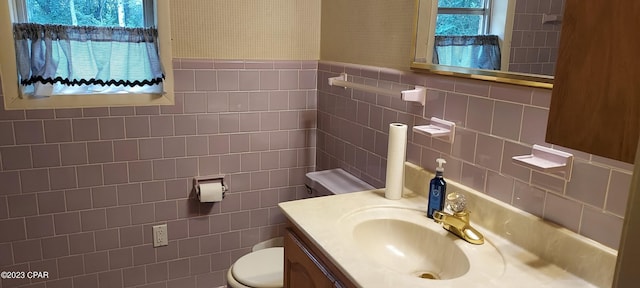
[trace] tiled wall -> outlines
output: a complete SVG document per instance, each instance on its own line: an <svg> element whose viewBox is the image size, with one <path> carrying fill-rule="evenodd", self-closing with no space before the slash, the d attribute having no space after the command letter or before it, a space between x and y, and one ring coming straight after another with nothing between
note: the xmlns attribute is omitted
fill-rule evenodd
<svg viewBox="0 0 640 288"><path fill-rule="evenodd" d="M407 160L434 172L436 158L443 157L447 160L444 177L459 182L530 213L544 218L613 248L618 247L631 176L632 165L559 147L554 148L571 152L576 156L570 181L513 164L511 156L531 154L531 144L551 145L544 142L550 99L550 90L539 89L451 77L411 73L388 69L335 62L320 61L318 73L318 102L317 163L318 169L341 167L378 187L384 187L389 122L402 122L410 126L424 124L433 116L457 123L455 142L451 144L436 138L408 132ZM427 104L423 107L396 99L328 85L326 78L337 76L341 71L354 76L356 82L401 89L409 84L427 86Z"/></svg>
<svg viewBox="0 0 640 288"><path fill-rule="evenodd" d="M218 287L224 284L226 271L232 262L245 253L256 243L281 234L284 219L276 203L307 195L303 188L304 174L315 166L316 90L317 61L223 61L176 59L175 63L176 105L159 107L110 107L75 109L0 111L0 271L48 271L50 281L30 280L1 280L0 287L79 287ZM201 204L193 199L191 179L194 175L225 174L230 191L221 203ZM152 248L151 225L168 223L169 246Z"/></svg>
<svg viewBox="0 0 640 288"><path fill-rule="evenodd" d="M557 59L561 27L561 23L542 23L543 14L562 15L564 4L564 0L517 0L511 47L511 52L509 70L513 72L553 75L555 71L555 63Z"/></svg>

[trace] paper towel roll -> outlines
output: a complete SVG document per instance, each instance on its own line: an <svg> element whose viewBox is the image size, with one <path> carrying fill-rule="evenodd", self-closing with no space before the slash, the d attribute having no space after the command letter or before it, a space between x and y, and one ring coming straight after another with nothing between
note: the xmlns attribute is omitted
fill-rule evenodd
<svg viewBox="0 0 640 288"><path fill-rule="evenodd" d="M401 198L404 184L404 164L406 155L407 125L400 123L391 123L389 129L389 136L388 149L385 192L385 197L388 199L396 200Z"/></svg>
<svg viewBox="0 0 640 288"><path fill-rule="evenodd" d="M201 202L217 202L222 201L224 194L224 188L221 182L214 182L208 183L198 184L197 188L198 190L198 197Z"/></svg>

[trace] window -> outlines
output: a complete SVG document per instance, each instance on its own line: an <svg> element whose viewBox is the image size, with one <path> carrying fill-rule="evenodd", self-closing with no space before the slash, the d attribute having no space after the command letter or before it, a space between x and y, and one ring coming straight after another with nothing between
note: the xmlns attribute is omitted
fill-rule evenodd
<svg viewBox="0 0 640 288"><path fill-rule="evenodd" d="M436 25L436 35L483 35L488 34L490 19L490 0L438 0L438 7Z"/></svg>
<svg viewBox="0 0 640 288"><path fill-rule="evenodd" d="M0 54L3 91L6 109L22 109L115 106L155 105L173 105L173 79L170 32L169 0L20 0L0 0L0 39L4 46ZM38 33L54 33L55 37L62 35L71 38L78 33L80 38L87 36L92 41L79 41L63 44L58 47L45 46L64 60L62 77L55 78L55 83L40 83L43 77L34 80L33 74L24 74L24 68L16 58L17 45L27 45L14 40L13 23L28 22L33 24L17 24L15 34L17 39L23 36L22 32L31 33L33 26L45 26L47 30L38 31ZM151 70L156 82L140 82L136 78L142 69L146 73ZM155 58L143 59L138 52L124 56L122 51L143 51L154 50ZM91 46L84 55L68 54L71 49L75 54L79 50L77 45ZM122 35L128 39L107 42L101 37L108 34L111 40L114 35ZM79 60L92 56L97 64L87 65ZM101 81L101 77L91 78L91 76L110 74L112 81ZM23 88L26 81L30 84L36 83L31 90ZM128 70L122 72L115 72L118 65ZM102 58L112 59L108 61L100 60L100 55L110 55ZM34 95L54 95L50 97L34 97ZM145 31L131 35L130 31ZM146 39L152 35L158 35L152 40ZM69 30L59 31L59 26ZM128 49L122 49L125 41ZM158 30L145 27L156 26ZM22 25L27 25L25 29L20 30ZM126 60L134 64L124 64ZM24 57L20 52L17 57Z"/></svg>

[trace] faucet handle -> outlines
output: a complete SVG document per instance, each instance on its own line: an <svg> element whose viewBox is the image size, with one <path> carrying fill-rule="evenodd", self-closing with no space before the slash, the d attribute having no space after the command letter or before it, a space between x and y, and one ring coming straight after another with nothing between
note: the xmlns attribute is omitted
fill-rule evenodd
<svg viewBox="0 0 640 288"><path fill-rule="evenodd" d="M457 213L465 211L466 207L466 200L465 196L456 192L450 192L446 197L446 204L448 205L449 209L455 213Z"/></svg>

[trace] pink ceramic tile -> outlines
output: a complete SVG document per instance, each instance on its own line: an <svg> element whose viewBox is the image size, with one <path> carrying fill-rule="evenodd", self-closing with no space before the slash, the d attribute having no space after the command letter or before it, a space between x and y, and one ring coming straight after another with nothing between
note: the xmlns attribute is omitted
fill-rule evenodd
<svg viewBox="0 0 640 288"><path fill-rule="evenodd" d="M528 155L531 154L531 148L526 146L508 141L505 141L502 159L501 169L501 173L517 178L524 182L528 183L530 179L530 169L513 163L512 158L514 156Z"/></svg>
<svg viewBox="0 0 640 288"><path fill-rule="evenodd" d="M236 194L226 195L226 199L221 206L220 211L224 212L225 213L239 210L241 206L241 196Z"/></svg>
<svg viewBox="0 0 640 288"><path fill-rule="evenodd" d="M164 160L153 160L153 179L155 180L170 179L175 178L176 172L175 159L168 159Z"/></svg>
<svg viewBox="0 0 640 288"><path fill-rule="evenodd" d="M267 92L249 92L248 98L249 102L249 110L252 111L263 111L268 110L269 106L269 93Z"/></svg>
<svg viewBox="0 0 640 288"><path fill-rule="evenodd" d="M102 173L102 165L87 165L85 166L77 166L76 170L77 176L78 187L86 187L102 185L103 184Z"/></svg>
<svg viewBox="0 0 640 288"><path fill-rule="evenodd" d="M91 118L87 119L72 119L73 135L73 140L78 141L95 140L99 139L98 119ZM105 117L101 119L106 119ZM107 130L105 127L105 132Z"/></svg>
<svg viewBox="0 0 640 288"><path fill-rule="evenodd" d="M122 271L115 270L117 271L111 271L105 272L98 274L98 278L99 288L108 287L122 287L123 283L121 272ZM90 286L86 286L84 287L88 287Z"/></svg>
<svg viewBox="0 0 640 288"><path fill-rule="evenodd" d="M485 81L474 80L464 79L456 79L455 84L455 92L460 93L486 97L489 95L489 82Z"/></svg>
<svg viewBox="0 0 640 288"><path fill-rule="evenodd" d="M263 131L278 130L279 128L279 113L277 112L261 112L260 115L260 126L261 124L260 130Z"/></svg>
<svg viewBox="0 0 640 288"><path fill-rule="evenodd" d="M117 205L117 199L116 186L103 186L101 187L96 187L91 189L91 194L92 198L93 208L99 208L115 206Z"/></svg>
<svg viewBox="0 0 640 288"><path fill-rule="evenodd" d="M76 189L70 190L65 191L65 197L67 204L67 211L81 210L91 208L91 191L88 189Z"/></svg>
<svg viewBox="0 0 640 288"><path fill-rule="evenodd" d="M83 255L84 261L85 273L92 273L97 272L104 271L108 270L108 254L105 250L104 252L88 253Z"/></svg>
<svg viewBox="0 0 640 288"><path fill-rule="evenodd" d="M190 218L188 221L189 229L189 237L193 237L197 236L208 235L209 233L209 219L208 215L203 217Z"/></svg>
<svg viewBox="0 0 640 288"><path fill-rule="evenodd" d="M599 209L595 209L588 206L584 206L583 210L581 226L580 227L580 234L584 235L609 247L614 249L618 249L623 225L623 219L619 217L603 212Z"/></svg>
<svg viewBox="0 0 640 288"><path fill-rule="evenodd" d="M71 120L48 120L44 122L44 128L45 138L47 143L66 142L72 141Z"/></svg>
<svg viewBox="0 0 640 288"><path fill-rule="evenodd" d="M524 104L531 104L532 94L532 88L523 86L510 85L506 84L498 83L492 83L490 97L495 99L519 103Z"/></svg>
<svg viewBox="0 0 640 288"><path fill-rule="evenodd" d="M275 90L279 89L279 82L280 82L279 78L280 76L278 71L260 71L260 90Z"/></svg>
<svg viewBox="0 0 640 288"><path fill-rule="evenodd" d="M446 97L445 107L444 114L444 119L448 120L462 126L466 125L466 118L468 101L469 97L461 94L448 93Z"/></svg>
<svg viewBox="0 0 640 288"><path fill-rule="evenodd" d="M123 276L123 281L124 287L129 287L137 285L145 284L146 279L145 274L145 266L137 266L139 267L127 268L122 270Z"/></svg>
<svg viewBox="0 0 640 288"><path fill-rule="evenodd" d="M55 231L57 235L73 233L81 231L80 216L79 212L68 212L70 213L54 214L54 223Z"/></svg>
<svg viewBox="0 0 640 288"><path fill-rule="evenodd" d="M186 155L186 146L185 137L166 137L162 139L162 145L163 155L165 158L176 157L182 157Z"/></svg>
<svg viewBox="0 0 640 288"><path fill-rule="evenodd" d="M2 155L2 165L4 168L4 170L15 170L19 169L32 168L31 154L29 146L15 146L11 147L0 147L0 155Z"/></svg>
<svg viewBox="0 0 640 288"><path fill-rule="evenodd" d="M520 138L521 142L532 144L537 144L544 143L545 139L547 124L547 120L549 111L545 109L538 108L526 106L524 110L522 122L522 130Z"/></svg>
<svg viewBox="0 0 640 288"><path fill-rule="evenodd" d="M135 114L138 115L159 115L160 113L160 107L158 106L136 106L135 109Z"/></svg>
<svg viewBox="0 0 640 288"><path fill-rule="evenodd" d="M579 203L552 193L547 193L544 209L544 217L546 220L554 222L575 232L577 232L579 227L582 210L582 205Z"/></svg>
<svg viewBox="0 0 640 288"><path fill-rule="evenodd" d="M246 152L250 151L250 138L249 134L233 134L229 136L230 150L231 153Z"/></svg>
<svg viewBox="0 0 640 288"><path fill-rule="evenodd" d="M483 134L478 134L476 148L475 163L479 165L495 171L500 171L500 167L502 159L503 141L501 139Z"/></svg>
<svg viewBox="0 0 640 288"><path fill-rule="evenodd" d="M0 146L8 145L12 145L15 144L14 130L11 122L0 122Z"/></svg>
<svg viewBox="0 0 640 288"><path fill-rule="evenodd" d="M531 184L542 188L559 194L563 194L565 186L565 180L560 178L551 176L547 174L544 174L534 170L531 176Z"/></svg>
<svg viewBox="0 0 640 288"><path fill-rule="evenodd" d="M16 195L7 197L7 201L9 209L9 217L21 217L28 216L37 215L37 199L35 194L27 194L25 195Z"/></svg>
<svg viewBox="0 0 640 288"><path fill-rule="evenodd" d="M298 85L299 89L314 89L318 86L316 85L317 77L316 73L317 74L315 70L302 70L298 72Z"/></svg>
<svg viewBox="0 0 640 288"><path fill-rule="evenodd" d="M190 258L190 274L193 275L199 275L204 274L210 272L211 268L210 267L211 257L208 255L202 255L204 256L194 257Z"/></svg>
<svg viewBox="0 0 640 288"><path fill-rule="evenodd" d="M228 111L237 112L241 112L248 111L249 107L249 102L248 93L246 92L230 92L229 95L229 106Z"/></svg>
<svg viewBox="0 0 640 288"><path fill-rule="evenodd" d="M99 125L100 139L121 139L125 137L125 127L124 118L120 117L114 117L112 118L99 118ZM74 139L78 140L74 135ZM74 132L75 130L75 124L74 126Z"/></svg>
<svg viewBox="0 0 640 288"><path fill-rule="evenodd" d="M168 268L167 263L157 263L159 264L155 264L147 265L146 268L147 282L150 283L167 280L168 276Z"/></svg>
<svg viewBox="0 0 640 288"><path fill-rule="evenodd" d="M149 203L145 204L135 205L131 206L131 223L135 225L136 224L141 224L150 223L154 221L155 217L154 203Z"/></svg>
<svg viewBox="0 0 640 288"><path fill-rule="evenodd" d="M307 92L305 91L289 91L289 104L288 102L289 109L296 110L303 109L307 109Z"/></svg>
<svg viewBox="0 0 640 288"><path fill-rule="evenodd" d="M627 201L631 183L631 175L626 173L621 172L616 170L612 170L612 172L606 200L606 210L620 216L624 216L627 204Z"/></svg>
<svg viewBox="0 0 640 288"><path fill-rule="evenodd" d="M269 150L270 140L270 134L267 132L261 132L257 133L251 133L250 136L250 150L253 151L264 151Z"/></svg>
<svg viewBox="0 0 640 288"><path fill-rule="evenodd" d="M567 183L565 195L578 200L592 205L596 207L604 208L605 197L608 183L609 181L610 170L602 167L593 165L589 163L581 161L574 161L571 181Z"/></svg>
<svg viewBox="0 0 640 288"><path fill-rule="evenodd" d="M119 247L119 234L118 229L110 229L108 230L100 230L95 232L95 240L96 250L100 251L103 250L110 250Z"/></svg>
<svg viewBox="0 0 640 288"><path fill-rule="evenodd" d="M229 155L224 155L220 157L220 167L221 172L225 173L229 173L240 172L240 154L231 154Z"/></svg>
<svg viewBox="0 0 640 288"><path fill-rule="evenodd" d="M29 121L18 121L14 122L14 128L16 144L35 144L44 143L44 136L43 121L37 120L33 120Z"/></svg>
<svg viewBox="0 0 640 288"><path fill-rule="evenodd" d="M239 131L242 132L259 131L260 129L260 114L258 113L243 113L239 114Z"/></svg>
<svg viewBox="0 0 640 288"><path fill-rule="evenodd" d="M189 259L179 259L181 260L176 260L168 262L168 277L169 279L173 279L185 277L189 276Z"/></svg>
<svg viewBox="0 0 640 288"><path fill-rule="evenodd" d="M50 109L38 109L36 110L26 110L26 118L29 119L51 119L55 118L55 114L54 110Z"/></svg>
<svg viewBox="0 0 640 288"><path fill-rule="evenodd" d="M219 126L220 132L225 133L231 133L238 132L239 130L239 115L236 113L227 113L225 114L220 114L219 117Z"/></svg>
<svg viewBox="0 0 640 288"><path fill-rule="evenodd" d="M15 263L21 263L29 261L40 260L42 259L42 252L39 240L29 240L25 241L15 242L12 243L14 255L14 259Z"/></svg>
<svg viewBox="0 0 640 288"><path fill-rule="evenodd" d="M53 218L50 214L45 216L41 216L29 217L25 219L27 235L27 237L31 239L45 237L54 235L54 229Z"/></svg>
<svg viewBox="0 0 640 288"><path fill-rule="evenodd" d="M88 164L86 143L78 142L80 143L68 143L60 144L60 151L61 163L63 166L70 165Z"/></svg>
<svg viewBox="0 0 640 288"><path fill-rule="evenodd" d="M65 207L65 200L63 191L51 191L53 192L42 193L38 193L37 196L39 214L47 214L51 213L64 212L66 208Z"/></svg>
<svg viewBox="0 0 640 288"><path fill-rule="evenodd" d="M487 170L481 167L475 166L467 163L463 163L461 178L461 183L477 191L485 191L485 184L487 176Z"/></svg>
<svg viewBox="0 0 640 288"><path fill-rule="evenodd" d="M134 266L154 263L156 260L156 256L155 251L153 247L153 245L144 245L142 246L138 246L133 248L133 264Z"/></svg>
<svg viewBox="0 0 640 288"><path fill-rule="evenodd" d="M298 87L299 79L298 74L298 70L280 70L279 81L279 85L280 89L285 90L294 90L300 88Z"/></svg>
<svg viewBox="0 0 640 288"><path fill-rule="evenodd" d="M254 71L248 70L250 71L240 71L239 74L239 90L244 91L260 90L260 72L258 71Z"/></svg>
<svg viewBox="0 0 640 288"><path fill-rule="evenodd" d="M236 174L232 174L230 178L228 183L233 190L238 192L249 191L250 189L250 173L238 173Z"/></svg>
<svg viewBox="0 0 640 288"><path fill-rule="evenodd" d="M161 106L160 110L161 114L179 114L183 113L184 103L184 93L175 93L174 98L174 105L166 106Z"/></svg>
<svg viewBox="0 0 640 288"><path fill-rule="evenodd" d="M159 202L155 203L155 217L156 221L159 221L176 219L177 215L177 206L175 201L167 201L163 202Z"/></svg>
<svg viewBox="0 0 640 288"><path fill-rule="evenodd" d="M218 90L218 85L216 71L212 70L195 70L195 91L214 91Z"/></svg>
<svg viewBox="0 0 640 288"><path fill-rule="evenodd" d="M172 180L165 181L165 186L166 196L167 200L174 199L182 199L187 198L189 193L191 189L190 185L191 183L185 179L178 179Z"/></svg>
<svg viewBox="0 0 640 288"><path fill-rule="evenodd" d="M50 279L58 279L57 270L58 270L57 266L57 262L54 258L49 260L46 260L34 262L29 263L29 269L32 271L45 271L49 272L49 278L36 279L32 279L32 283L39 283L37 284L32 284L32 286L26 286L33 288L45 288L45 281L48 281Z"/></svg>
<svg viewBox="0 0 640 288"><path fill-rule="evenodd" d="M165 198L164 181L157 181L155 182L148 182L142 183L142 198L143 202L152 202L164 200Z"/></svg>
<svg viewBox="0 0 640 288"><path fill-rule="evenodd" d="M207 112L228 112L229 102L229 92L209 92L207 95Z"/></svg>
<svg viewBox="0 0 640 288"><path fill-rule="evenodd" d="M452 146L452 156L459 158L465 161L472 162L474 161L476 148L476 142L477 134L471 130L460 129L456 129L455 134L455 140Z"/></svg>
<svg viewBox="0 0 640 288"><path fill-rule="evenodd" d="M211 235L204 236L199 238L200 242L199 241L200 247L200 254L208 254L221 251L220 250L220 235L218 234L209 234Z"/></svg>
<svg viewBox="0 0 640 288"><path fill-rule="evenodd" d="M141 185L137 183L135 184L125 184L117 186L118 204L121 205L136 204L141 202Z"/></svg>
<svg viewBox="0 0 640 288"><path fill-rule="evenodd" d="M241 154L241 162L240 167L242 172L247 172L260 170L260 153L245 153Z"/></svg>
<svg viewBox="0 0 640 288"><path fill-rule="evenodd" d="M74 276L84 274L84 268L83 259L82 255L78 255L74 256L66 257L57 259L58 263L58 273L61 278L64 277Z"/></svg>
<svg viewBox="0 0 640 288"><path fill-rule="evenodd" d="M190 136L186 138L186 148L187 156L200 156L209 154L208 147L209 146L208 141L208 136Z"/></svg>
<svg viewBox="0 0 640 288"><path fill-rule="evenodd" d="M263 170L276 169L280 167L280 152L276 151L267 151L269 152L264 152L260 153L260 169Z"/></svg>
<svg viewBox="0 0 640 288"><path fill-rule="evenodd" d="M466 127L472 129L482 132L489 133L491 130L493 111L493 103L494 101L487 99L476 97L469 97L469 103L467 115L467 122Z"/></svg>
<svg viewBox="0 0 640 288"><path fill-rule="evenodd" d="M251 175L251 188L252 190L263 189L269 188L269 171L260 171L256 172L252 172Z"/></svg>
<svg viewBox="0 0 640 288"><path fill-rule="evenodd" d="M278 168L292 168L297 166L298 159L297 158L297 151L295 150L282 150L280 151L279 152L279 159L276 160L275 163L279 163L279 167L275 167Z"/></svg>
<svg viewBox="0 0 640 288"><path fill-rule="evenodd" d="M0 228L3 231L14 231L14 233L0 233L0 242L4 243L5 242L9 242L18 240L22 240L26 239L26 234L24 226L24 219L10 219L8 220L0 220Z"/></svg>
<svg viewBox="0 0 640 288"><path fill-rule="evenodd" d="M202 113L207 112L207 93L185 93L184 98L184 113Z"/></svg>
<svg viewBox="0 0 640 288"><path fill-rule="evenodd" d="M68 235L69 247L71 255L80 254L85 254L90 253L95 251L94 238L94 234L91 232L84 233L80 233Z"/></svg>
<svg viewBox="0 0 640 288"><path fill-rule="evenodd" d="M120 227L130 225L130 218L131 220L130 210L128 206L122 206L120 207L114 207L106 209L106 224L108 228ZM120 235L122 238L122 230Z"/></svg>
<svg viewBox="0 0 640 288"><path fill-rule="evenodd" d="M131 138L150 137L150 123L149 116L135 116L131 117L125 117L125 129L127 138Z"/></svg>
<svg viewBox="0 0 640 288"><path fill-rule="evenodd" d="M191 158L182 158L176 159L176 177L180 178L187 177L193 177L194 175L198 175L198 159L197 157L193 157Z"/></svg>
<svg viewBox="0 0 640 288"><path fill-rule="evenodd" d="M182 257L189 257L199 255L199 242L198 238L192 238L188 239L178 240L178 246L179 256Z"/></svg>
<svg viewBox="0 0 640 288"><path fill-rule="evenodd" d="M188 238L188 224L187 220L176 220L178 221L173 221L167 222L168 229L169 233L168 235L169 241L183 239ZM184 204L184 201L175 201L178 202L183 202ZM180 213L179 210L178 213Z"/></svg>
<svg viewBox="0 0 640 288"><path fill-rule="evenodd" d="M174 127L173 116L161 115L163 116L150 116L150 128L151 136L155 137L160 136L172 136L174 131Z"/></svg>
<svg viewBox="0 0 640 288"><path fill-rule="evenodd" d="M113 146L112 141L101 141L99 142L88 142L87 145L88 157L89 163L99 163L112 162L114 157L113 150Z"/></svg>
<svg viewBox="0 0 640 288"><path fill-rule="evenodd" d="M73 278L73 285L77 287L98 287L98 275L96 274L92 274L88 275L81 275Z"/></svg>
<svg viewBox="0 0 640 288"><path fill-rule="evenodd" d="M269 172L270 182L270 187L274 188L277 187L285 187L289 185L289 169L282 169L278 170L272 170Z"/></svg>
<svg viewBox="0 0 640 288"><path fill-rule="evenodd" d="M492 134L514 140L519 140L522 115L523 115L523 106L521 105L497 101L495 103L493 121Z"/></svg>
<svg viewBox="0 0 640 288"><path fill-rule="evenodd" d="M217 79L218 83L217 90L220 91L237 91L239 88L239 71L226 71L222 70L217 72Z"/></svg>
<svg viewBox="0 0 640 288"><path fill-rule="evenodd" d="M518 181L516 181L513 198L513 204L514 206L537 216L542 217L546 194L543 190L530 186L525 183Z"/></svg>
<svg viewBox="0 0 640 288"><path fill-rule="evenodd" d="M133 265L133 257L131 248L123 248L121 249L115 249L109 251L109 260L110 266L109 264L110 269L117 269L122 268L129 267Z"/></svg>
<svg viewBox="0 0 640 288"><path fill-rule="evenodd" d="M174 70L174 80L175 86L174 88L176 92L189 91L195 91L195 76L193 70Z"/></svg>
<svg viewBox="0 0 640 288"><path fill-rule="evenodd" d="M128 182L128 178L127 163L110 163L103 165L103 171L104 185L125 183Z"/></svg>
<svg viewBox="0 0 640 288"><path fill-rule="evenodd" d="M240 233L236 231L234 232L221 233L221 250L224 251L241 248L240 247Z"/></svg>
<svg viewBox="0 0 640 288"><path fill-rule="evenodd" d="M221 171L221 166L222 166L220 157L216 156L207 156L205 157L199 157L198 162L198 171L199 171L198 175L215 175L220 173Z"/></svg>
<svg viewBox="0 0 640 288"><path fill-rule="evenodd" d="M117 107L109 107L110 115L113 116L130 116L135 114L135 111L134 107L123 106L119 106Z"/></svg>
<svg viewBox="0 0 640 288"><path fill-rule="evenodd" d="M536 106L538 106L542 108L549 108L551 99L551 90L547 89L535 89L533 90L532 99L532 104Z"/></svg>
<svg viewBox="0 0 640 288"><path fill-rule="evenodd" d="M80 212L82 231L90 231L104 229L106 228L106 214L104 209L98 209L96 210L88 210L82 211Z"/></svg>
<svg viewBox="0 0 640 288"><path fill-rule="evenodd" d="M197 115L197 133L201 135L204 134L211 134L218 133L220 128L219 129L219 124L221 120L219 115L215 114L206 114L202 115Z"/></svg>
<svg viewBox="0 0 640 288"><path fill-rule="evenodd" d="M162 138L147 138L145 139L139 139L138 142L139 156L140 160L159 159L163 158L163 147Z"/></svg>
<svg viewBox="0 0 640 288"><path fill-rule="evenodd" d="M195 135L197 126L197 117L194 115L176 115L174 118L175 135Z"/></svg>
<svg viewBox="0 0 640 288"><path fill-rule="evenodd" d="M121 247L125 247L141 245L143 242L143 231L142 226L132 226L128 227L119 228L120 242ZM150 251L153 253L153 250Z"/></svg>
<svg viewBox="0 0 640 288"><path fill-rule="evenodd" d="M22 188L22 193L37 192L42 191L46 191L50 189L48 178L49 178L49 174L47 169L35 169L31 170L24 170L20 171L20 176ZM59 171L57 169L53 171Z"/></svg>
<svg viewBox="0 0 640 288"><path fill-rule="evenodd" d="M282 111L284 112L280 112L280 129L295 129L299 128L299 123L298 112L296 111Z"/></svg>

